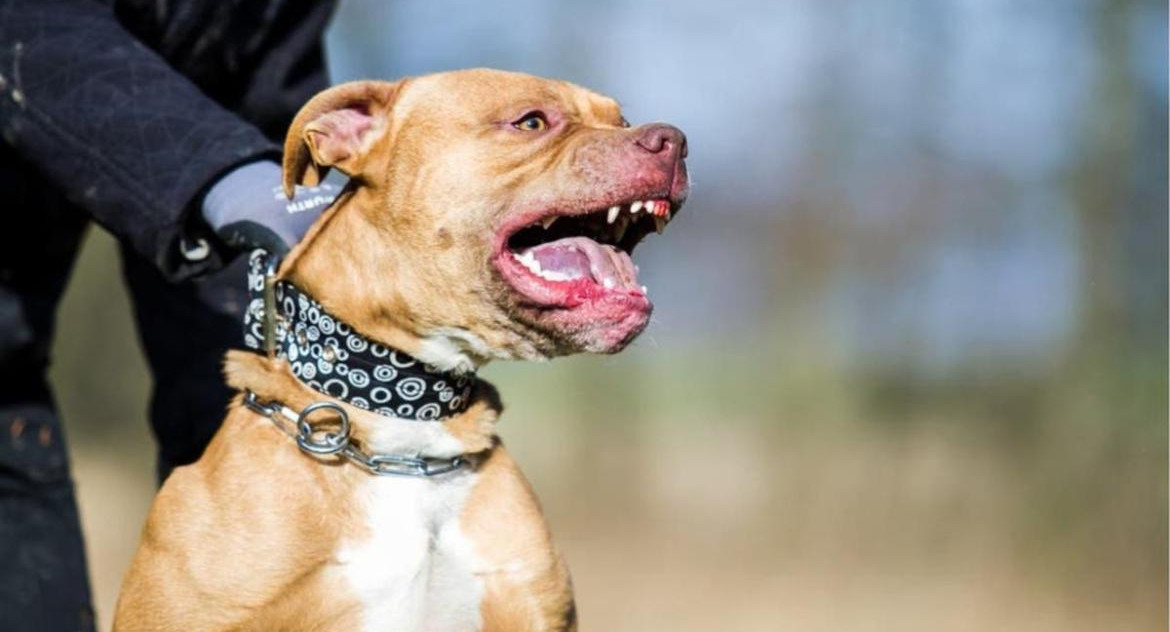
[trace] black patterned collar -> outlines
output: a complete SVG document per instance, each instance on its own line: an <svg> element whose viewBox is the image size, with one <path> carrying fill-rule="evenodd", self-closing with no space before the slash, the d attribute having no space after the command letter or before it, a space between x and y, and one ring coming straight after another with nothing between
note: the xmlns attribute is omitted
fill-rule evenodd
<svg viewBox="0 0 1170 632"><path fill-rule="evenodd" d="M393 418L421 421L441 420L463 412L469 405L475 376L442 372L403 352L369 340L329 313L316 301L287 281L275 281L272 288L276 315L272 342L275 356L287 360L293 373L299 380L320 393L343 401L355 407ZM248 281L250 301L244 320L245 346L266 352L265 319L265 291L269 257L264 250L256 250L250 255Z"/></svg>

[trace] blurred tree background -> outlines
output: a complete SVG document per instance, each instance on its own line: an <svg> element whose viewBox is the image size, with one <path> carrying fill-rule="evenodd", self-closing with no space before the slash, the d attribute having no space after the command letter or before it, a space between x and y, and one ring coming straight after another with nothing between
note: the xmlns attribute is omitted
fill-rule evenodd
<svg viewBox="0 0 1170 632"><path fill-rule="evenodd" d="M619 355L487 367L509 407L499 429L534 482L574 573L585 630L1166 630L1167 622L1167 9L1156 0L757 0L421 2L343 1L327 44L336 79L403 76L459 67L491 66L565 78L618 97L634 123L666 119L689 133L694 192L677 223L642 247L638 258L657 308L654 323L633 349ZM62 309L53 376L69 427L101 618L105 623L153 490L152 451L145 415L149 389L109 237L94 230Z"/></svg>

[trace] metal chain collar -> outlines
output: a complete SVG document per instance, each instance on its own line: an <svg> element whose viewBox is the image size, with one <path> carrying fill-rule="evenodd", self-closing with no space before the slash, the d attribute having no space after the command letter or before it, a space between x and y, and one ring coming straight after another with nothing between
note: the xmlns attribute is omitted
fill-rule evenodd
<svg viewBox="0 0 1170 632"><path fill-rule="evenodd" d="M320 401L311 404L298 413L275 401L263 402L251 391L247 391L243 402L248 408L268 418L280 430L295 440L301 451L315 458L335 456L346 460L375 475L425 477L439 476L461 469L468 464L463 456L444 459L412 456L367 453L350 443L350 424L348 415L340 404L328 401ZM339 420L335 431L313 426L310 417L315 413L327 410L333 412Z"/></svg>

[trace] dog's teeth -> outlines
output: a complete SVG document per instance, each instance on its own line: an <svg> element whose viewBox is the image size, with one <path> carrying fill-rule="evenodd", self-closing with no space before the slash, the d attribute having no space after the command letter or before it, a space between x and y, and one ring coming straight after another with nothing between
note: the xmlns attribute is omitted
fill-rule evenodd
<svg viewBox="0 0 1170 632"><path fill-rule="evenodd" d="M536 274L540 274L542 269L538 260L529 253L525 253L520 256L513 252L513 257L522 265L529 270Z"/></svg>
<svg viewBox="0 0 1170 632"><path fill-rule="evenodd" d="M641 289L643 294L648 294L648 290L647 286L643 285L642 284Z"/></svg>
<svg viewBox="0 0 1170 632"><path fill-rule="evenodd" d="M621 241L628 228L630 221L623 217L622 220L617 223L614 230L614 241Z"/></svg>
<svg viewBox="0 0 1170 632"><path fill-rule="evenodd" d="M570 281L579 278L574 276L560 272L554 271L547 271L543 269L539 261L529 252L522 254L518 254L513 251L512 255L514 259L535 275L549 281L558 282Z"/></svg>
<svg viewBox="0 0 1170 632"><path fill-rule="evenodd" d="M557 216L550 216L540 221L543 227L546 230L558 219Z"/></svg>
<svg viewBox="0 0 1170 632"><path fill-rule="evenodd" d="M647 200L643 202L644 208L647 212L657 216L657 211L656 202L652 200Z"/></svg>
<svg viewBox="0 0 1170 632"><path fill-rule="evenodd" d="M574 278L566 274L552 271L542 271L537 274L548 281L561 282L571 280Z"/></svg>
<svg viewBox="0 0 1170 632"><path fill-rule="evenodd" d="M634 214L638 213L641 209L643 205L643 201L636 201L631 204L630 209L630 214Z"/></svg>
<svg viewBox="0 0 1170 632"><path fill-rule="evenodd" d="M615 285L613 280L609 278L607 278L603 280L603 286L607 289L612 289Z"/></svg>
<svg viewBox="0 0 1170 632"><path fill-rule="evenodd" d="M609 208L607 217L607 221L609 224L613 224L617 218L620 211L620 206L616 205Z"/></svg>
<svg viewBox="0 0 1170 632"><path fill-rule="evenodd" d="M665 219L656 216L654 219L655 229L658 234L662 234L662 233L667 222Z"/></svg>

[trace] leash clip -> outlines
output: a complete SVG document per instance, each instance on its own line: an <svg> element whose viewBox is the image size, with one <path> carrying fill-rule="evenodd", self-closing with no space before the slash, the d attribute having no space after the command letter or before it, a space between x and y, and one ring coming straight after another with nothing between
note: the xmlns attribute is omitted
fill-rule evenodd
<svg viewBox="0 0 1170 632"><path fill-rule="evenodd" d="M265 403L261 401L253 391L247 389L243 402L246 407L266 417L271 418L279 412L279 406L274 403Z"/></svg>
<svg viewBox="0 0 1170 632"><path fill-rule="evenodd" d="M280 258L270 253L266 261L263 280L263 297L264 305L263 328L265 349L269 359L276 359L276 337L277 317L276 294L277 273L280 263Z"/></svg>

